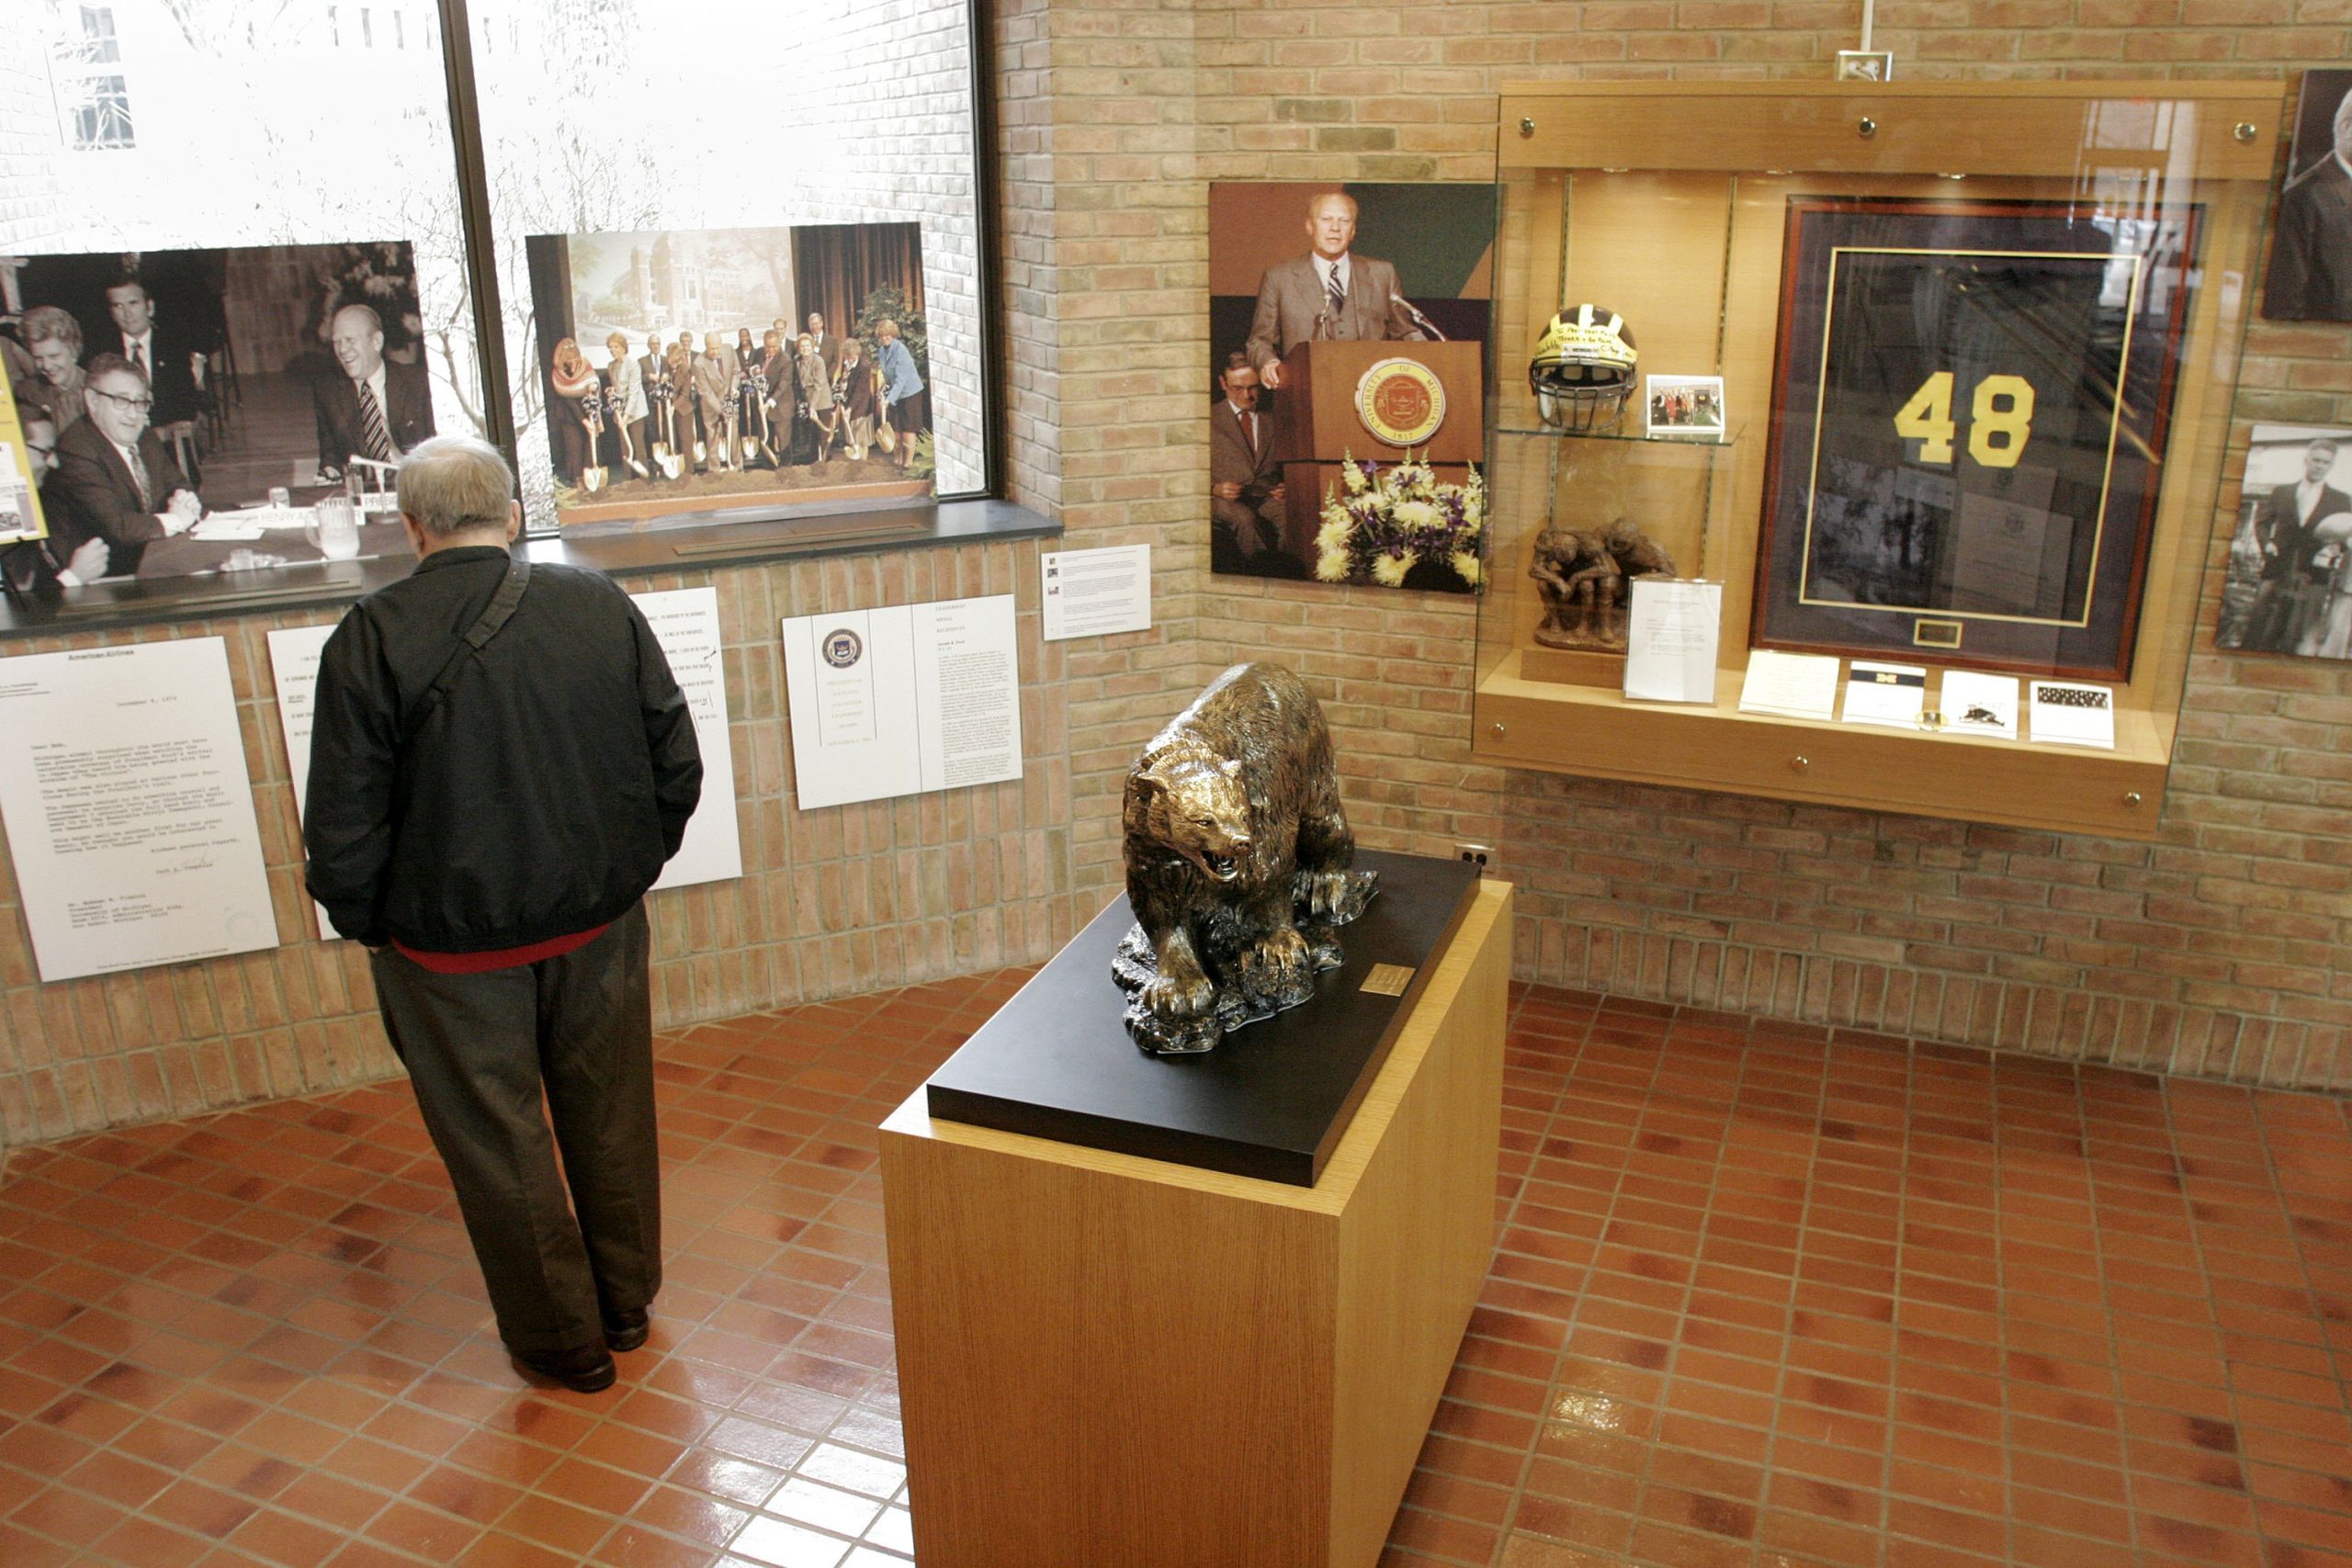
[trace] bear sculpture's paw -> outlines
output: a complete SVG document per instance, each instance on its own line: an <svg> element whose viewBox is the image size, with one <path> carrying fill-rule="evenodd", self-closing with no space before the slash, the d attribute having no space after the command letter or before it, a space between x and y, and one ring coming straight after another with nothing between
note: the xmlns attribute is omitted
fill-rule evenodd
<svg viewBox="0 0 2352 1568"><path fill-rule="evenodd" d="M1334 926L1348 923L1359 917L1376 890L1377 872L1342 869L1318 872L1298 871L1294 877L1294 899L1303 912Z"/></svg>
<svg viewBox="0 0 2352 1568"><path fill-rule="evenodd" d="M1344 954L1335 928L1328 921L1302 916L1299 931L1307 947L1309 964L1317 973L1342 967L1344 962Z"/></svg>
<svg viewBox="0 0 2352 1568"><path fill-rule="evenodd" d="M1189 972L1158 973L1140 989L1137 998L1141 1005L1154 1015L1170 1022L1188 1021L1214 1014L1217 991L1208 978L1194 968Z"/></svg>
<svg viewBox="0 0 2352 1568"><path fill-rule="evenodd" d="M1159 1012L1149 1002L1157 988L1187 991L1181 983L1170 983L1159 974L1155 948L1139 926L1131 926L1115 950L1112 969L1119 985L1128 992L1124 1021L1139 1049L1155 1055L1199 1055L1216 1047L1234 1022L1223 998L1204 976L1198 983L1209 998L1199 1014L1188 1017Z"/></svg>
<svg viewBox="0 0 2352 1568"><path fill-rule="evenodd" d="M1243 948L1238 956L1239 979L1250 999L1275 1011L1302 1004L1312 998L1315 968L1308 944L1295 927L1284 926L1268 933Z"/></svg>

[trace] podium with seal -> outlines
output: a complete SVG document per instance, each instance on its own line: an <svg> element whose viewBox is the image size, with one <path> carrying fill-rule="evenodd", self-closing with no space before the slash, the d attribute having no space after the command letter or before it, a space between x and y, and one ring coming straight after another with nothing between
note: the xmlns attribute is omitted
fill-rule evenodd
<svg viewBox="0 0 2352 1568"><path fill-rule="evenodd" d="M1408 453L1433 465L1442 482L1462 483L1471 464L1484 461L1483 377L1477 343L1313 340L1295 344L1283 358L1282 388L1273 412L1275 457L1283 466L1287 495L1283 548L1312 565L1325 491L1340 483L1340 464L1348 457L1387 465L1404 461Z"/></svg>

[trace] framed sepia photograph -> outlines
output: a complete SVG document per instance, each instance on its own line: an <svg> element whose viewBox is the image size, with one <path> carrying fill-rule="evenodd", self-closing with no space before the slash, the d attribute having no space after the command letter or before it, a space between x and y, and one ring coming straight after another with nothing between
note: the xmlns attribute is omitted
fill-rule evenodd
<svg viewBox="0 0 2352 1568"><path fill-rule="evenodd" d="M390 477L402 454L442 427L442 410L463 420L451 394L448 353L426 327L412 245L403 240L330 244L40 254L0 259L0 282L14 331L0 344L46 534L6 552L6 584L18 593L113 579L190 576L288 563L410 553L390 499Z"/></svg>
<svg viewBox="0 0 2352 1568"><path fill-rule="evenodd" d="M1497 193L1493 185L1279 183L1212 184L1209 198L1210 303L1210 555L1215 573L1475 592L1483 559L1484 394L1492 305Z"/></svg>
<svg viewBox="0 0 2352 1568"><path fill-rule="evenodd" d="M2183 333L2192 306L2199 212L2120 223L2064 202L1790 197L1752 641L1755 646L1863 656L1934 650L1984 668L2107 679L2128 677Z"/></svg>
<svg viewBox="0 0 2352 1568"><path fill-rule="evenodd" d="M920 224L905 222L529 236L526 245L559 524L634 523L655 517L700 523L762 520L853 504L928 499L935 489Z"/></svg>
<svg viewBox="0 0 2352 1568"><path fill-rule="evenodd" d="M2352 429L2258 424L2254 427L2243 480L2240 511L2228 556L2215 642L2222 649L2342 660L2352 659Z"/></svg>
<svg viewBox="0 0 2352 1568"><path fill-rule="evenodd" d="M2262 314L2270 320L2352 321L2352 69L2309 70L2302 74L2290 154L2278 206L2270 264L2264 288Z"/></svg>

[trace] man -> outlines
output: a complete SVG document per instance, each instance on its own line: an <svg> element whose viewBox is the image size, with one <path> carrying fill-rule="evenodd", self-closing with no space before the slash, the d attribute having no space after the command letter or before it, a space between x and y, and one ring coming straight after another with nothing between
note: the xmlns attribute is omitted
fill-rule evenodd
<svg viewBox="0 0 2352 1568"><path fill-rule="evenodd" d="M2352 533L2352 494L2326 484L2339 451L2335 440L2322 436L2307 445L2302 479L2277 486L2258 501L2251 528L2261 562L2259 588L2237 646L2254 651L2293 653L2324 615L2325 590L2344 538Z"/></svg>
<svg viewBox="0 0 2352 1568"><path fill-rule="evenodd" d="M19 330L38 376L16 388L21 406L42 408L61 434L84 416L85 376L79 365L85 342L81 325L69 312L53 306L36 306L24 312Z"/></svg>
<svg viewBox="0 0 2352 1568"><path fill-rule="evenodd" d="M1281 358L1294 344L1319 337L1342 340L1421 340L1424 336L1403 300L1395 268L1389 263L1351 254L1359 208L1354 198L1341 192L1326 192L1310 198L1306 224L1312 253L1270 268L1262 275L1246 354L1267 389L1282 387Z"/></svg>
<svg viewBox="0 0 2352 1568"><path fill-rule="evenodd" d="M102 538L108 547L107 570L116 574L134 574L150 542L186 532L202 518L201 503L150 423L152 404L147 378L119 355L103 353L93 359L85 371L85 416L57 437L57 467L43 492L50 515L51 554L61 560L76 560L85 541Z"/></svg>
<svg viewBox="0 0 2352 1568"><path fill-rule="evenodd" d="M1211 448L1213 570L1248 571L1253 559L1279 548L1285 513L1285 491L1273 458L1272 423L1258 412L1259 378L1243 353L1231 354L1219 379L1225 394L1213 407Z"/></svg>
<svg viewBox="0 0 2352 1568"><path fill-rule="evenodd" d="M43 411L19 406L19 423L32 480L37 488L45 486L49 476L57 467L56 450L58 433L56 422Z"/></svg>
<svg viewBox="0 0 2352 1568"><path fill-rule="evenodd" d="M787 349L786 333L772 328L763 335L759 360L753 370L758 379L763 413L769 426L771 457L778 468L806 460L806 455L793 450L801 441L803 422L795 355Z"/></svg>
<svg viewBox="0 0 2352 1568"><path fill-rule="evenodd" d="M653 634L627 594L594 570L513 560L508 548L521 524L510 470L493 448L466 436L430 438L402 461L397 484L403 527L419 558L412 575L357 602L323 648L317 681L305 840L308 886L339 932L368 946L382 1020L451 1178L503 1340L519 1365L585 1393L612 1385L612 1352L643 1345L662 1271L645 893L679 844L699 797L702 768L690 714Z"/></svg>
<svg viewBox="0 0 2352 1568"><path fill-rule="evenodd" d="M2289 182L2281 196L2272 260L2265 295L2265 314L2271 319L2352 321L2352 92L2347 92L2334 113L2332 147L2316 164Z"/></svg>
<svg viewBox="0 0 2352 1568"><path fill-rule="evenodd" d="M645 338L645 354L638 359L639 376L649 407L648 430L652 456L677 452L672 412L674 389L669 378L669 365L664 357L661 335L657 331ZM658 475L666 475L657 463L655 470Z"/></svg>
<svg viewBox="0 0 2352 1568"><path fill-rule="evenodd" d="M204 374L203 354L178 333L159 325L154 304L142 283L134 278L117 282L106 290L107 308L118 336L110 347L148 380L153 400L152 424L166 428L195 419Z"/></svg>
<svg viewBox="0 0 2352 1568"><path fill-rule="evenodd" d="M922 400L925 387L910 349L900 341L896 321L886 318L876 323L876 361L883 378L882 394L885 419L897 438L894 457L897 466L903 469L910 464L917 437L922 428Z"/></svg>
<svg viewBox="0 0 2352 1568"><path fill-rule="evenodd" d="M331 321L329 344L341 373L319 378L312 386L320 473L329 480L340 479L348 462L355 457L390 465L435 432L427 374L422 367L386 359L381 320L371 307L353 303L337 310Z"/></svg>
<svg viewBox="0 0 2352 1568"><path fill-rule="evenodd" d="M104 539L94 536L84 539L76 549L61 556L54 535L45 538L24 540L0 548L0 570L9 589L17 593L47 594L59 588L84 586L107 575L110 549ZM47 481L57 467L55 424L46 413L26 405L20 408L20 427L33 484L40 492L45 513L55 504L49 492Z"/></svg>
<svg viewBox="0 0 2352 1568"><path fill-rule="evenodd" d="M807 321L808 335L814 343L817 353L824 365L826 377L829 384L838 372L842 353L841 338L825 331L824 317L819 312L810 312Z"/></svg>
<svg viewBox="0 0 2352 1568"><path fill-rule="evenodd" d="M737 385L741 372L737 357L719 332L713 330L704 333L704 352L694 359L695 398L700 411L711 472L739 469L742 461L736 445L738 431Z"/></svg>

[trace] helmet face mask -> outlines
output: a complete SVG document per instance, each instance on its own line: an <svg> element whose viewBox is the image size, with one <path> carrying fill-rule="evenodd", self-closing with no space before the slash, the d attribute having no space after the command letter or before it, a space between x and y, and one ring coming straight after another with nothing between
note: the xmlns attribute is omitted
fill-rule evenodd
<svg viewBox="0 0 2352 1568"><path fill-rule="evenodd" d="M1621 420L1634 386L1634 367L1638 358L1630 327L1613 311L1588 303L1563 310L1553 318L1538 343L1529 367L1529 384L1544 424L1574 432L1591 432L1610 428Z"/></svg>

